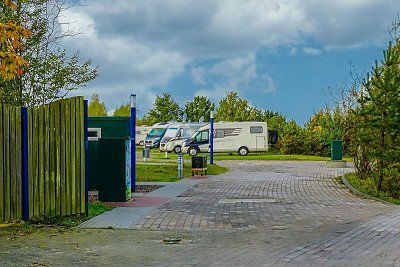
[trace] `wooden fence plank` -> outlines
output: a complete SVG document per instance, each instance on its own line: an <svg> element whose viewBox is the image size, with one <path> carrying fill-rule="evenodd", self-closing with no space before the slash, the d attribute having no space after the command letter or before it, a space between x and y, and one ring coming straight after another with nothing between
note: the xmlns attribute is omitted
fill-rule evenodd
<svg viewBox="0 0 400 267"><path fill-rule="evenodd" d="M55 129L55 154L56 152L55 161L55 181L56 185L55 200L56 213L57 215L61 215L61 173L60 175L61 167L61 163L60 165L61 158L61 154L60 156L61 150L60 151L61 146L60 139L61 132L60 115L61 101L56 101L58 102L54 103L55 107L55 125L54 123Z"/></svg>
<svg viewBox="0 0 400 267"><path fill-rule="evenodd" d="M76 214L76 185L75 181L76 169L76 153L75 155L76 147L76 139L75 141L76 133L76 108L75 101L76 103L76 98L72 98L71 100L70 98L71 108L71 122L70 126L71 140L71 170L71 174L69 178L71 186L71 196L72 194L71 210L72 214Z"/></svg>
<svg viewBox="0 0 400 267"><path fill-rule="evenodd" d="M43 194L44 198L44 214L49 215L51 211L50 202L50 185L49 181L50 173L50 166L51 154L49 153L50 139L51 138L49 120L50 122L50 114L48 106L40 106L41 114L40 119L43 120L39 123L40 131L40 138L44 138L40 142L40 150L39 161L41 161L40 165L43 170L40 175L40 179L44 184L43 190L44 190Z"/></svg>
<svg viewBox="0 0 400 267"><path fill-rule="evenodd" d="M55 175L56 155L55 150L56 152L55 145L55 107L54 103L53 103L48 106L48 110L50 111L50 143L49 150L46 152L51 155L49 169L50 178L49 176L50 184L49 186L50 190L50 198L49 200L51 208L51 215L56 215L55 210L55 191L56 193Z"/></svg>
<svg viewBox="0 0 400 267"><path fill-rule="evenodd" d="M10 221L11 217L10 208L10 195L11 191L10 184L10 155L9 151L10 139L9 140L10 132L10 120L9 116L10 112L10 108L8 106L4 106L4 131L5 129L4 136L4 179L4 203L5 207L4 210L4 215L5 221Z"/></svg>
<svg viewBox="0 0 400 267"><path fill-rule="evenodd" d="M10 107L9 111L10 117L9 137L10 143L9 151L10 165L10 220L14 222L17 218L16 214L17 206L16 207L17 203L16 196L17 198L16 185L16 179L17 175L16 170L16 129L15 118L16 116L14 107Z"/></svg>
<svg viewBox="0 0 400 267"><path fill-rule="evenodd" d="M46 214L46 204L48 196L46 188L48 176L46 174L46 165L45 155L46 145L45 134L46 128L45 111L45 107L41 106L39 109L39 140L38 144L39 152L38 160L39 164L39 188L40 210L39 214Z"/></svg>
<svg viewBox="0 0 400 267"><path fill-rule="evenodd" d="M81 188L80 179L81 181L80 172L80 152L81 154L80 147L80 103L79 98L75 98L75 112L76 116L75 125L75 179L76 201L76 212L79 213L81 212L81 197L80 192L81 194L80 186Z"/></svg>
<svg viewBox="0 0 400 267"><path fill-rule="evenodd" d="M66 174L65 176L66 168L66 126L65 128L66 122L66 106L65 102L67 101L62 101L61 104L61 110L60 123L61 131L60 138L61 136L60 153L61 153L60 158L60 174L61 182L60 180L61 188L61 215L66 215L67 213L67 207L66 200L67 202L66 194L67 196L66 185Z"/></svg>
<svg viewBox="0 0 400 267"><path fill-rule="evenodd" d="M81 150L80 157L80 168L81 174L80 172L81 193L80 191L81 199L81 205L80 203L81 209L81 213L85 212L85 183L85 149L84 128L84 99L85 98L81 97L79 98L80 102L80 110L79 117L81 118L80 125L80 152Z"/></svg>
<svg viewBox="0 0 400 267"><path fill-rule="evenodd" d="M33 179L34 193L34 216L39 216L40 212L39 181L39 163L40 165L39 158L39 108L34 108L33 131L33 145L32 149L34 150L33 158L35 166L34 171Z"/></svg>
<svg viewBox="0 0 400 267"><path fill-rule="evenodd" d="M70 180L71 174L71 165L72 167L71 160L71 137L70 133L71 129L70 122L71 124L71 110L70 99L66 100L66 119L65 123L66 127L65 136L66 137L65 144L66 152L65 150L66 160L66 172L65 176L66 186L66 194L67 214L71 214L72 208L71 206L72 202L72 193L71 178Z"/></svg>
<svg viewBox="0 0 400 267"><path fill-rule="evenodd" d="M34 201L33 181L34 171L33 149L34 148L33 135L33 113L32 109L28 109L28 161L28 178L29 206L29 213L31 217L34 213L33 207Z"/></svg>
<svg viewBox="0 0 400 267"><path fill-rule="evenodd" d="M3 133L4 129L3 122L3 106L4 105L0 104L0 223L4 222L5 221L4 216L4 182L3 184L4 177L3 166L4 164L3 159L4 161L3 152L3 140L4 136Z"/></svg>
<svg viewBox="0 0 400 267"><path fill-rule="evenodd" d="M20 107L15 107L15 111L16 117L15 116L16 130L16 152L15 150L16 158L16 174L17 172L16 181L16 193L17 191L16 200L16 207L17 205L16 216L17 220L23 219L22 218L22 144L22 140L21 109Z"/></svg>

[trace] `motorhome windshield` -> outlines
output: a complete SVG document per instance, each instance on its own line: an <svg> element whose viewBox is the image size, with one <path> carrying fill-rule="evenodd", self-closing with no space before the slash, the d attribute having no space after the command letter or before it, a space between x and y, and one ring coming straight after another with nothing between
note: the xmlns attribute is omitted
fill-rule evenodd
<svg viewBox="0 0 400 267"><path fill-rule="evenodd" d="M148 135L151 137L158 137L163 135L165 131L165 129L163 128L155 128L151 129L151 130Z"/></svg>
<svg viewBox="0 0 400 267"><path fill-rule="evenodd" d="M178 130L178 128L168 128L164 135L164 138L172 138L176 137Z"/></svg>

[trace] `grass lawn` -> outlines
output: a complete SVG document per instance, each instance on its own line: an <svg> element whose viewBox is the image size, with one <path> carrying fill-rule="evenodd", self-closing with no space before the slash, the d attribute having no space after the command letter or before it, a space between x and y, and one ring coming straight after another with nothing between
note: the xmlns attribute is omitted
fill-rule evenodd
<svg viewBox="0 0 400 267"><path fill-rule="evenodd" d="M142 164L136 164L137 180L140 181L148 181L169 182L173 182L179 180L177 176L178 175L177 164L170 163L168 164L156 164L152 163ZM216 175L227 172L228 170L227 168L217 165L208 165L207 174ZM191 166L189 163L185 163L184 168L184 177L188 177L191 176Z"/></svg>
<svg viewBox="0 0 400 267"><path fill-rule="evenodd" d="M34 233L46 231L50 230L55 233L60 233L78 225L83 222L91 218L101 214L107 211L112 209L112 208L100 202L93 203L89 203L89 212L88 217L84 214L68 216L42 217L37 218L26 223L10 223L0 224L0 241L2 238L9 239L15 239L20 237L29 236Z"/></svg>
<svg viewBox="0 0 400 267"><path fill-rule="evenodd" d="M112 207L108 206L103 203L99 202L95 202L93 203L89 203L88 215L84 214L73 215L69 216L63 216L45 217L41 216L30 221L28 224L39 225L50 225L67 227L74 227L87 220L91 218L101 214L112 209Z"/></svg>
<svg viewBox="0 0 400 267"><path fill-rule="evenodd" d="M288 160L311 161L326 161L331 159L328 157L305 155L288 155L274 154L268 152L264 153L250 153L246 156L241 156L236 153L232 153L232 156L227 153L215 153L214 158L216 161L221 160ZM168 159L165 159L165 153L161 152L156 149L152 149L150 155L150 162L169 162L174 163L177 159L177 154L173 153L168 153ZM184 159L188 161L190 160L191 156L185 153ZM205 156L209 158L209 153L200 153L199 156ZM343 158L347 161L352 162L352 158ZM142 153L142 149L137 149L137 153Z"/></svg>
<svg viewBox="0 0 400 267"><path fill-rule="evenodd" d="M395 204L400 205L400 199L391 197L391 196L384 192L378 191L377 186L376 188L376 183L370 178L362 180L354 173L350 173L352 174L346 174L345 176L348 182L355 188L361 192L370 196Z"/></svg>

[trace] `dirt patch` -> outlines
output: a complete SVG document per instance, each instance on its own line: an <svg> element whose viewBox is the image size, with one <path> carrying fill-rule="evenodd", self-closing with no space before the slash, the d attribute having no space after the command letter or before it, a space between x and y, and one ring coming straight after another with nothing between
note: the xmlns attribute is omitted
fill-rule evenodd
<svg viewBox="0 0 400 267"><path fill-rule="evenodd" d="M152 191L160 188L164 186L161 185L136 185L136 191L134 192L139 193L148 193Z"/></svg>

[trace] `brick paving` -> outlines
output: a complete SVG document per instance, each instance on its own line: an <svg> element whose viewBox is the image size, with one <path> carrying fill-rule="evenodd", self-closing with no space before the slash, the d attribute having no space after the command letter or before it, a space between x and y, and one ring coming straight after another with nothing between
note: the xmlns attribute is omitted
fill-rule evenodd
<svg viewBox="0 0 400 267"><path fill-rule="evenodd" d="M392 210L390 206L375 201L358 198L331 178L353 171L352 168L327 168L324 162L304 162L276 161L260 162L254 161L248 162L237 161L225 164L231 169L229 173L205 180L150 213L136 223L135 228L142 229L171 229L175 230L186 229L259 229L275 227L285 228L287 224L299 223L316 227L351 222Z"/></svg>
<svg viewBox="0 0 400 267"><path fill-rule="evenodd" d="M261 161L237 161L219 163L231 168L229 173L198 181L186 179L178 183L165 186L145 196L170 199L159 207L120 207L99 216L85 223L87 227L137 228L137 230L81 229L48 237L29 237L29 242L22 240L12 244L7 241L0 243L0 266L15 260L21 266L42 263L47 265L122 266L130 265L141 266L185 266L189 265L240 266L400 266L400 207L357 197L332 178L352 171L352 168L336 169L327 168L324 162ZM162 241L164 237L178 237L183 241L177 245L165 245Z"/></svg>

